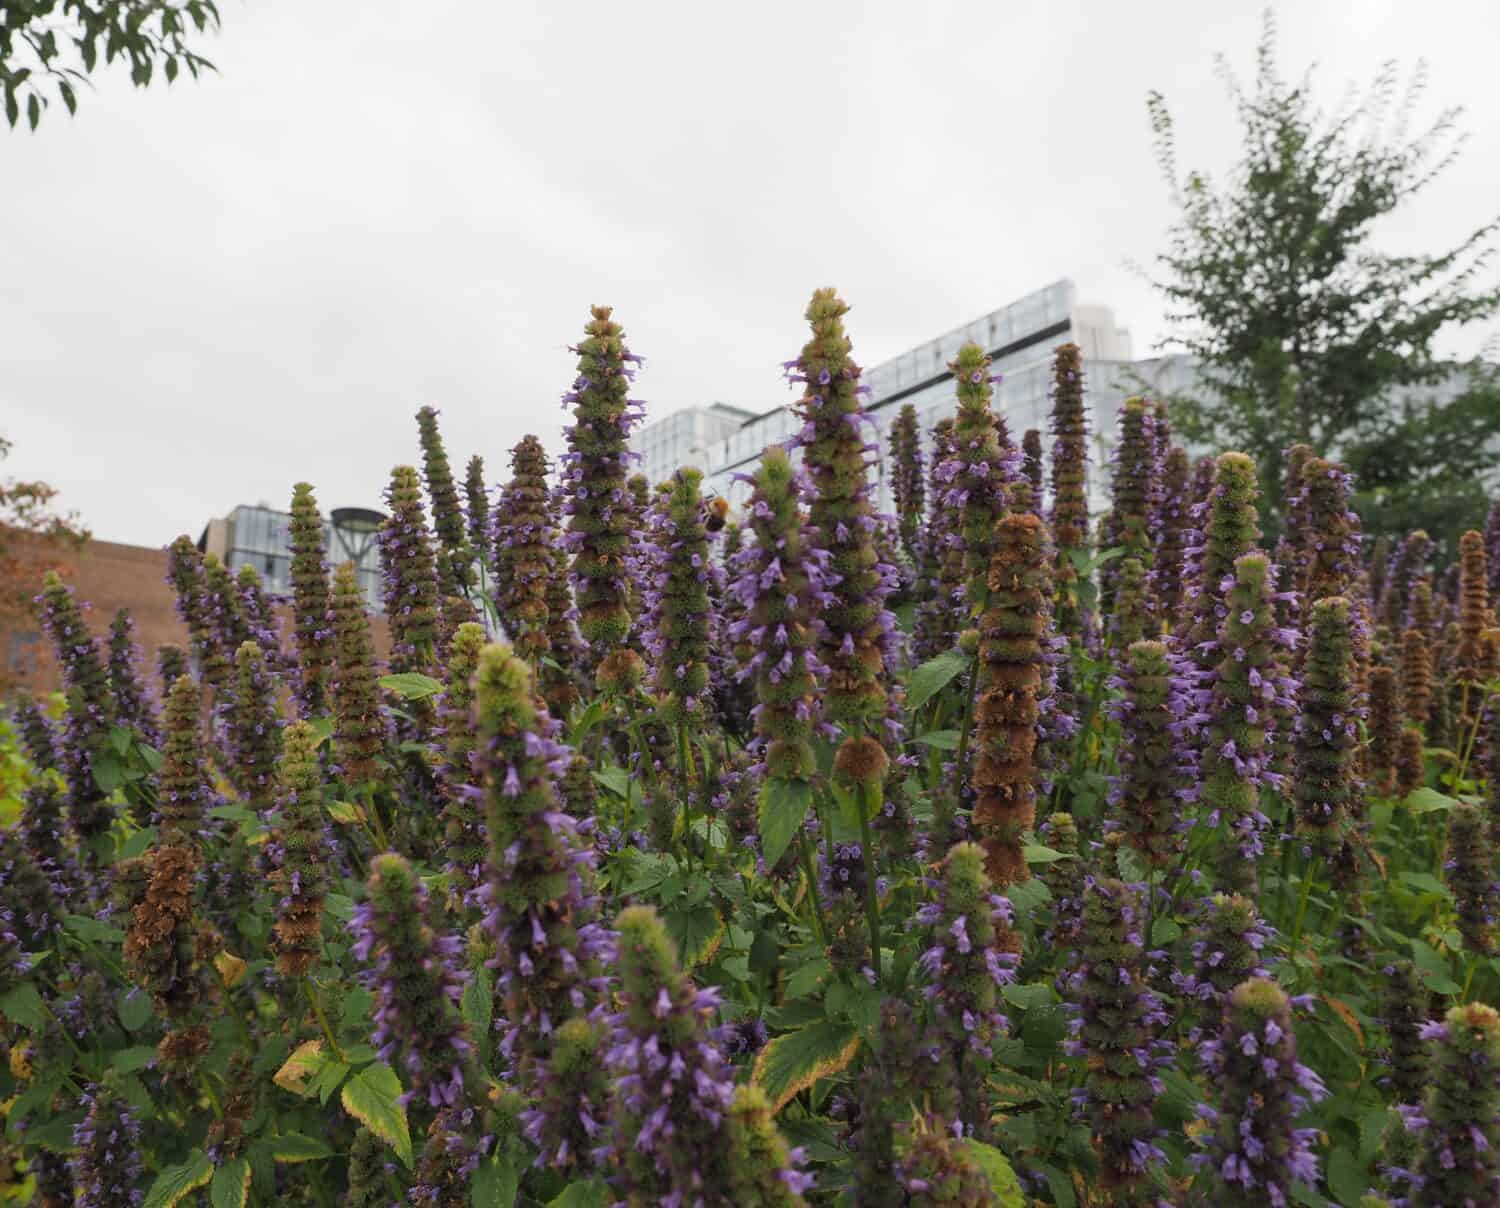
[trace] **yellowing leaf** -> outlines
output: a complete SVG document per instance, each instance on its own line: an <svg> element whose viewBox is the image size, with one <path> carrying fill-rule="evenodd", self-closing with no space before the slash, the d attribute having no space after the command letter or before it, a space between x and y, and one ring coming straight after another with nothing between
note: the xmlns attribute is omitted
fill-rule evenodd
<svg viewBox="0 0 1500 1208"><path fill-rule="evenodd" d="M308 1080L315 1075L326 1061L321 1040L309 1040L300 1045L287 1059L273 1077L273 1082L281 1088L298 1095L306 1095L308 1087Z"/></svg>
<svg viewBox="0 0 1500 1208"><path fill-rule="evenodd" d="M231 988L243 979L248 966L246 961L226 951L222 951L214 957L214 965L223 981L225 986Z"/></svg>
<svg viewBox="0 0 1500 1208"><path fill-rule="evenodd" d="M400 1081L389 1065L379 1063L368 1066L348 1079L341 1090L341 1101L345 1110L391 1146L409 1169L412 1164L412 1148L405 1108L399 1101L402 1091Z"/></svg>
<svg viewBox="0 0 1500 1208"><path fill-rule="evenodd" d="M214 1173L210 1190L211 1208L246 1208L251 1177L251 1168L248 1159L241 1157L225 1163Z"/></svg>
<svg viewBox="0 0 1500 1208"><path fill-rule="evenodd" d="M326 803L326 810L329 816L334 822L345 825L362 823L366 816L364 810L356 803L340 801Z"/></svg>
<svg viewBox="0 0 1500 1208"><path fill-rule="evenodd" d="M765 1091L774 1115L796 1095L820 1079L839 1072L852 1062L860 1044L859 1030L852 1024L823 1020L773 1040L763 1048L756 1061L751 1080Z"/></svg>
<svg viewBox="0 0 1500 1208"><path fill-rule="evenodd" d="M1365 1047L1362 1029L1357 1019L1350 1008L1342 1001L1327 994L1323 994L1323 999L1334 1013L1338 1015L1353 1033L1361 1050Z"/></svg>
<svg viewBox="0 0 1500 1208"><path fill-rule="evenodd" d="M191 1193L209 1183L215 1172L213 1162L201 1151L195 1151L184 1164L164 1169L158 1176L145 1197L143 1208L172 1208Z"/></svg>

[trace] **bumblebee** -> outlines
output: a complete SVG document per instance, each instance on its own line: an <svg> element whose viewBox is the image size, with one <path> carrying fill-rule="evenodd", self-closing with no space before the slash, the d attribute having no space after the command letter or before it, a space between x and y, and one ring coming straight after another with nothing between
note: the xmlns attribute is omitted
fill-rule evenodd
<svg viewBox="0 0 1500 1208"><path fill-rule="evenodd" d="M713 533L719 532L725 527L730 506L728 499L722 496L716 496L704 502L705 526L708 532Z"/></svg>

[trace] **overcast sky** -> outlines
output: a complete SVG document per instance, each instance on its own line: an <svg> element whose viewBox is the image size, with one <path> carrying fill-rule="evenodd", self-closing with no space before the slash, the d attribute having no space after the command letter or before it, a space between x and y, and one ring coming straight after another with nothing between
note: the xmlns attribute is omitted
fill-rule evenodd
<svg viewBox="0 0 1500 1208"><path fill-rule="evenodd" d="M558 449L573 342L594 303L612 304L646 366L637 385L653 416L716 399L760 410L787 399L777 368L805 339L801 313L813 288L834 284L850 303L856 357L871 365L1065 275L1132 330L1138 356L1165 334L1160 303L1127 265L1158 253L1173 213L1152 157L1144 93L1161 89L1178 115L1180 163L1219 171L1233 159L1235 126L1212 60L1219 50L1249 79L1260 4L1098 0L705 4L576 0L222 0L224 29L201 48L221 70L203 81L135 91L111 68L71 119L55 104L37 134L0 133L0 427L17 448L1 472L50 480L101 538L157 546L244 501L286 507L294 481L314 481L323 507L377 504L391 465L417 461L415 409L438 405L454 464L482 452L495 482L508 475L508 450L530 430ZM1428 108L1463 103L1472 137L1463 158L1389 234L1392 247L1434 251L1500 210L1500 98L1494 58L1500 27L1494 0L1304 0L1281 6L1281 63L1293 75L1316 58L1327 103L1391 58L1431 63Z"/></svg>

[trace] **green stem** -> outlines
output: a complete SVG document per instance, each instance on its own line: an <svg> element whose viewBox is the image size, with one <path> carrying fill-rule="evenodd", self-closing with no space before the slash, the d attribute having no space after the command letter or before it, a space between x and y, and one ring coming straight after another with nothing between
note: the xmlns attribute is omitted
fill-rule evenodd
<svg viewBox="0 0 1500 1208"><path fill-rule="evenodd" d="M1304 877L1296 916L1289 944L1289 951L1295 951L1302 934L1315 872L1319 862L1315 855L1304 871Z"/></svg>
<svg viewBox="0 0 1500 1208"><path fill-rule="evenodd" d="M976 700L979 675L979 656L976 654L971 661L968 676L968 690L961 718L958 744L955 757L955 767L959 780L960 791L968 779L966 762L973 709Z"/></svg>
<svg viewBox="0 0 1500 1208"><path fill-rule="evenodd" d="M805 829L799 831L798 841L805 873L808 880L810 902L813 908L814 930L825 949L828 943L821 901L817 883L816 870L812 850Z"/></svg>
<svg viewBox="0 0 1500 1208"><path fill-rule="evenodd" d="M691 872L692 862L693 782L695 770L688 741L686 723L679 721L676 728L677 736L679 770L683 785L683 805L684 833L683 838L687 869Z"/></svg>
<svg viewBox="0 0 1500 1208"><path fill-rule="evenodd" d="M344 1056L320 1002L315 983L310 977L303 979L304 989L321 1030L336 1060L343 1062Z"/></svg>

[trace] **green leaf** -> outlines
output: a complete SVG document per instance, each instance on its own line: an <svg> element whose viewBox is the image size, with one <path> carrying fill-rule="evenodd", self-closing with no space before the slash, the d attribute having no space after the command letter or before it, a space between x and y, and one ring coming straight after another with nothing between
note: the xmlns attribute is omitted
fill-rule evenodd
<svg viewBox="0 0 1500 1208"><path fill-rule="evenodd" d="M117 860L133 859L144 854L156 842L157 834L155 827L147 827L132 833L120 847L117 856Z"/></svg>
<svg viewBox="0 0 1500 1208"><path fill-rule="evenodd" d="M308 1084L309 1092L316 1092L321 1103L325 1105L340 1086L352 1067L349 1063L336 1060L329 1060L321 1066Z"/></svg>
<svg viewBox="0 0 1500 1208"><path fill-rule="evenodd" d="M460 1004L462 1018L469 1027L470 1035L476 1039L481 1048L481 1063L487 1061L493 1014L493 989L488 971L481 967L469 980L462 993Z"/></svg>
<svg viewBox="0 0 1500 1208"><path fill-rule="evenodd" d="M1160 947L1168 945L1176 941L1183 933L1183 928L1176 920L1166 917L1155 919L1152 926L1151 939L1152 944Z"/></svg>
<svg viewBox="0 0 1500 1208"><path fill-rule="evenodd" d="M293 1132L267 1139L269 1151L275 1161L290 1164L326 1158L334 1155L334 1151L321 1140Z"/></svg>
<svg viewBox="0 0 1500 1208"><path fill-rule="evenodd" d="M214 1177L214 1166L210 1159L201 1150L195 1150L184 1164L164 1169L147 1192L143 1208L171 1208L195 1190L204 1186Z"/></svg>
<svg viewBox="0 0 1500 1208"><path fill-rule="evenodd" d="M103 944L115 944L122 943L126 932L114 926L91 917L70 914L65 917L64 924L67 930L88 942Z"/></svg>
<svg viewBox="0 0 1500 1208"><path fill-rule="evenodd" d="M431 677L413 672L403 672L379 677L378 683L381 688L394 693L406 700L420 700L435 696L443 690L441 682Z"/></svg>
<svg viewBox="0 0 1500 1208"><path fill-rule="evenodd" d="M624 769L614 766L610 766L592 772L594 781L624 801L630 799L630 779L628 774Z"/></svg>
<svg viewBox="0 0 1500 1208"><path fill-rule="evenodd" d="M773 1040L761 1050L754 1067L751 1080L763 1089L771 1103L773 1115L800 1091L813 1085L817 1080L842 1071L852 1062L860 1044L860 1031L853 1024L824 1020Z"/></svg>
<svg viewBox="0 0 1500 1208"><path fill-rule="evenodd" d="M763 856L768 869L778 865L792 840L800 830L811 801L811 786L807 781L773 778L766 780L761 793L759 811L759 831Z"/></svg>
<svg viewBox="0 0 1500 1208"><path fill-rule="evenodd" d="M1399 880L1420 892L1433 893L1445 898L1450 896L1448 888L1444 883L1431 873L1407 870L1399 873Z"/></svg>
<svg viewBox="0 0 1500 1208"><path fill-rule="evenodd" d="M124 767L117 756L110 752L106 751L95 756L91 764L91 772L96 785L105 794L111 794L124 783Z"/></svg>
<svg viewBox="0 0 1500 1208"><path fill-rule="evenodd" d="M1457 803L1456 799L1429 787L1422 787L1415 790L1405 798L1404 804L1412 814L1421 815L1432 812L1449 810Z"/></svg>
<svg viewBox="0 0 1500 1208"><path fill-rule="evenodd" d="M228 1162L218 1168L213 1175L210 1194L212 1208L245 1208L247 1203L251 1172L250 1164L247 1158L241 1157Z"/></svg>
<svg viewBox="0 0 1500 1208"><path fill-rule="evenodd" d="M1000 1151L989 1145L972 1138L966 1138L963 1143L965 1149L984 1174L996 1199L997 1208L1025 1208L1025 1199L1017 1177L1009 1161Z"/></svg>
<svg viewBox="0 0 1500 1208"><path fill-rule="evenodd" d="M802 997L816 992L831 972L831 966L825 958L818 957L800 966L788 977L785 989L785 998L790 1000Z"/></svg>
<svg viewBox="0 0 1500 1208"><path fill-rule="evenodd" d="M958 649L947 651L920 665L911 672L906 689L906 705L909 715L914 715L929 699L970 666L971 658Z"/></svg>
<svg viewBox="0 0 1500 1208"><path fill-rule="evenodd" d="M118 999L117 1012L121 1025L128 1031L133 1032L141 1030L152 1017L153 1009L150 996L136 987L122 993Z"/></svg>
<svg viewBox="0 0 1500 1208"><path fill-rule="evenodd" d="M346 1111L392 1147L404 1165L412 1167L412 1148L405 1108L398 1100L403 1092L399 1079L388 1064L378 1063L369 1066L349 1078L342 1088L341 1101Z"/></svg>
<svg viewBox="0 0 1500 1208"><path fill-rule="evenodd" d="M933 731L918 736L912 739L910 743L925 745L940 750L951 751L956 750L959 744L960 734L957 730L946 729Z"/></svg>
<svg viewBox="0 0 1500 1208"><path fill-rule="evenodd" d="M1054 1166L1044 1164L1042 1171L1053 1199L1058 1208L1077 1208L1077 1198L1071 1181L1066 1173ZM1079 551L1069 551L1075 554Z"/></svg>
<svg viewBox="0 0 1500 1208"><path fill-rule="evenodd" d="M470 1208L513 1208L519 1188L519 1177L513 1160L498 1154L486 1158L475 1171L470 1182Z"/></svg>
<svg viewBox="0 0 1500 1208"><path fill-rule="evenodd" d="M112 1068L123 1073L131 1073L147 1067L156 1058L156 1048L152 1046L134 1046L112 1053L110 1061Z"/></svg>
<svg viewBox="0 0 1500 1208"><path fill-rule="evenodd" d="M604 1182L597 1177L582 1181L570 1183L559 1195L549 1202L548 1208L602 1208L612 1200L611 1193Z"/></svg>
<svg viewBox="0 0 1500 1208"><path fill-rule="evenodd" d="M1023 845L1023 857L1028 864L1048 864L1062 860L1078 858L1073 855L1060 852L1040 844L1032 843Z"/></svg>
<svg viewBox="0 0 1500 1208"><path fill-rule="evenodd" d="M1368 1185L1368 1179L1363 1167L1354 1154L1344 1147L1337 1147L1331 1153L1327 1161L1326 1176L1328 1188L1340 1204L1359 1205Z"/></svg>
<svg viewBox="0 0 1500 1208"><path fill-rule="evenodd" d="M1050 1006L1056 1002L1057 998L1052 985L1045 983L1031 983L1027 984L1007 984L1002 987L1002 995L1007 1002L1026 1010L1030 1010Z"/></svg>
<svg viewBox="0 0 1500 1208"><path fill-rule="evenodd" d="M9 1020L32 1031L39 1032L45 1028L46 1012L41 996L33 984L28 981L18 984L0 997L0 1012Z"/></svg>
<svg viewBox="0 0 1500 1208"><path fill-rule="evenodd" d="M335 726L333 717L315 717L308 723L313 729L316 736L315 748L333 737Z"/></svg>
<svg viewBox="0 0 1500 1208"><path fill-rule="evenodd" d="M722 940L726 926L712 905L706 902L694 907L667 911L663 920L667 930L677 944L683 968L689 969L711 958Z"/></svg>

